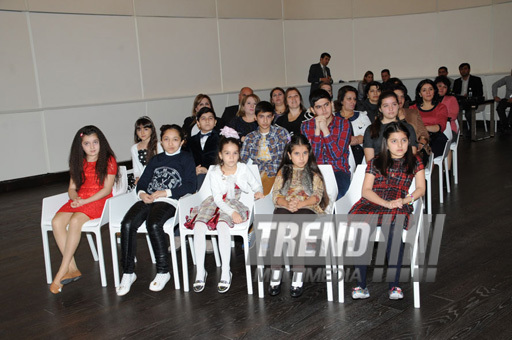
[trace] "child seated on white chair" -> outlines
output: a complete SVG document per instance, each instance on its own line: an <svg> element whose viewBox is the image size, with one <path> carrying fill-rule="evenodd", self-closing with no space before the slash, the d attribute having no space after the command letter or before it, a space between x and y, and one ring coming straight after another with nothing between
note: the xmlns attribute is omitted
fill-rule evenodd
<svg viewBox="0 0 512 340"><path fill-rule="evenodd" d="M239 163L240 146L238 136L235 130L225 126L221 131L222 136L219 144L218 163L213 169L209 171L211 190L211 195L204 200L199 207L193 208L184 226L194 230L194 249L196 261L196 279L193 285L194 292L198 293L204 291L207 275L204 265L206 246L206 230L217 230L222 267L221 279L218 284L218 293L226 293L230 288L232 277L230 270L231 240L230 228L237 224L247 221L249 214L249 210L240 200L242 192L254 192L254 199L263 198L262 187L259 181L252 173L246 164Z"/></svg>
<svg viewBox="0 0 512 340"><path fill-rule="evenodd" d="M182 196L195 191L196 186L195 165L191 153L180 151L184 141L184 133L181 127L173 124L161 126L161 141L164 152L156 155L148 163L137 184L136 191L139 200L128 210L121 223L121 245L123 274L121 282L116 291L118 296L126 295L137 277L134 272L137 241L137 229L145 222L155 256L157 273L149 287L150 291L161 291L170 279L168 247L163 226L168 219L175 215L177 200Z"/></svg>
<svg viewBox="0 0 512 340"><path fill-rule="evenodd" d="M293 136L285 148L282 161L278 171L272 192L272 196L275 207L274 214L324 214L329 201L323 177L318 166L310 144L307 138L301 134ZM303 266L294 266L294 273L290 290L291 297L298 297L302 295L303 289ZM269 295L274 296L280 294L281 276L281 270L272 265L272 273L271 282L269 288Z"/></svg>
<svg viewBox="0 0 512 340"><path fill-rule="evenodd" d="M389 262L395 262L390 260L390 255L392 251L393 235L398 232L402 238L402 228L407 229L409 217L413 211L413 202L423 196L425 192L425 174L424 167L419 157L414 155L411 147L409 129L401 122L391 122L384 128L381 151L376 158L372 158L368 164L363 184L362 197L350 210L348 214L379 214L378 226L382 224L382 217L387 214L392 216L391 223L387 237L387 244L386 255ZM395 270L394 278L389 284L389 299L395 300L403 298L403 293L399 285L400 272L405 244L401 241L396 263L389 263L388 270ZM358 286L352 289L352 299L365 299L371 297L366 284L367 265L356 265L355 267L359 274ZM405 221L403 226L394 226L398 214L405 215ZM408 194L413 179L415 179L416 190L412 194Z"/></svg>

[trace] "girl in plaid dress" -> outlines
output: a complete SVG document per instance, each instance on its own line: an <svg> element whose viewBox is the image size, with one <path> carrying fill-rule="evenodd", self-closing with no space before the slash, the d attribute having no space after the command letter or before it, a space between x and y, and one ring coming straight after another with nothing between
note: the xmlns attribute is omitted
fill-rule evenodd
<svg viewBox="0 0 512 340"><path fill-rule="evenodd" d="M248 208L240 202L241 192L253 191L255 199L263 198L262 187L260 182L252 173L246 164L238 163L240 150L240 146L237 133L226 126L221 132L224 137L220 139L217 165L211 170L210 181L212 195L205 199L199 207L193 209L185 226L194 230L194 247L197 271L193 288L196 293L204 290L207 273L204 267L206 244L206 230L217 230L222 267L221 279L218 284L218 293L225 293L230 289L232 275L230 271L231 239L230 229L236 224L246 221L249 214Z"/></svg>
<svg viewBox="0 0 512 340"><path fill-rule="evenodd" d="M412 203L423 196L425 192L425 178L424 167L419 158L413 154L409 141L410 137L409 130L402 122L392 122L384 129L381 151L378 157L372 159L368 164L363 184L362 197L350 210L349 214L379 214L378 225L382 225L382 215L392 215L389 232L386 254L389 262L394 231L401 233L402 228L408 228L408 218L413 210ZM396 269L394 281L389 283L389 299L403 299L403 293L398 284L403 254L404 243L400 242L400 248L396 265L388 265L388 269ZM366 282L366 276L367 266L356 266L360 276L357 287L352 290L352 299L362 299L370 297ZM396 214L405 214L405 225L395 228ZM416 181L416 190L411 194L407 193L414 177Z"/></svg>

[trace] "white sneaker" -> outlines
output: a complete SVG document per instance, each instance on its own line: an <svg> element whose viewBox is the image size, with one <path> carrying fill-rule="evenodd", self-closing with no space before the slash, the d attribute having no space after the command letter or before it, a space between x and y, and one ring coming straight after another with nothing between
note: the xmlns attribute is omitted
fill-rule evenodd
<svg viewBox="0 0 512 340"><path fill-rule="evenodd" d="M370 294L368 288L364 288L364 289L358 286L352 289L352 299L366 299L370 297Z"/></svg>
<svg viewBox="0 0 512 340"><path fill-rule="evenodd" d="M403 299L404 296L401 288L399 287L393 287L389 292L389 299L392 300L398 300Z"/></svg>
<svg viewBox="0 0 512 340"><path fill-rule="evenodd" d="M149 289L156 292L161 291L165 286L170 279L171 276L169 272L165 273L158 273L150 284Z"/></svg>
<svg viewBox="0 0 512 340"><path fill-rule="evenodd" d="M123 274L122 279L119 285L116 290L116 294L119 296L123 296L127 294L130 290L132 284L136 281L137 277L135 273L131 273L133 274Z"/></svg>

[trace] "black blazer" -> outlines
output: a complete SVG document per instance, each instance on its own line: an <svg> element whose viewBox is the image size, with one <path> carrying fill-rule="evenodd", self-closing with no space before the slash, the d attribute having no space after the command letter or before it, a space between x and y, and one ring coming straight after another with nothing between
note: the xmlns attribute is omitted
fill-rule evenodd
<svg viewBox="0 0 512 340"><path fill-rule="evenodd" d="M468 88L468 92L469 92L469 88L471 88L473 98L474 97L483 97L483 85L480 77L470 75L469 78ZM456 96L460 96L461 91L462 87L462 80L463 79L459 78L454 81L453 90L453 94Z"/></svg>
<svg viewBox="0 0 512 340"><path fill-rule="evenodd" d="M187 142L186 148L193 156L196 166L200 165L208 169L210 165L214 164L217 157L219 145L219 141L220 137L219 133L214 129L211 136L209 136L205 144L204 149L201 149L201 145L200 141L201 137L201 133L197 133L197 134L189 138Z"/></svg>
<svg viewBox="0 0 512 340"><path fill-rule="evenodd" d="M324 78L322 67L320 63L316 63L318 64L312 64L310 67L308 77L308 82L311 83L311 88L310 90L311 92L318 88L320 83L320 78ZM331 76L330 70L326 65L326 70L327 76ZM332 78L330 83L332 84Z"/></svg>
<svg viewBox="0 0 512 340"><path fill-rule="evenodd" d="M239 109L239 105L232 105L234 106L230 106L226 107L224 111L221 119L223 122L223 126L228 125L235 116Z"/></svg>

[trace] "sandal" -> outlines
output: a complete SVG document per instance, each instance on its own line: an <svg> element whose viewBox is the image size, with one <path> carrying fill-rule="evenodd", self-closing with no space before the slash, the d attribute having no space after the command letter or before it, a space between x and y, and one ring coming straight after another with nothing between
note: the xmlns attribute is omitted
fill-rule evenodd
<svg viewBox="0 0 512 340"><path fill-rule="evenodd" d="M194 292L198 293L203 291L204 290L207 276L207 272L205 270L204 279L202 280L196 280L193 284L193 288Z"/></svg>
<svg viewBox="0 0 512 340"><path fill-rule="evenodd" d="M221 293L225 293L230 289L232 278L232 274L230 271L230 278L229 282L224 280L219 281L218 286L218 292Z"/></svg>

